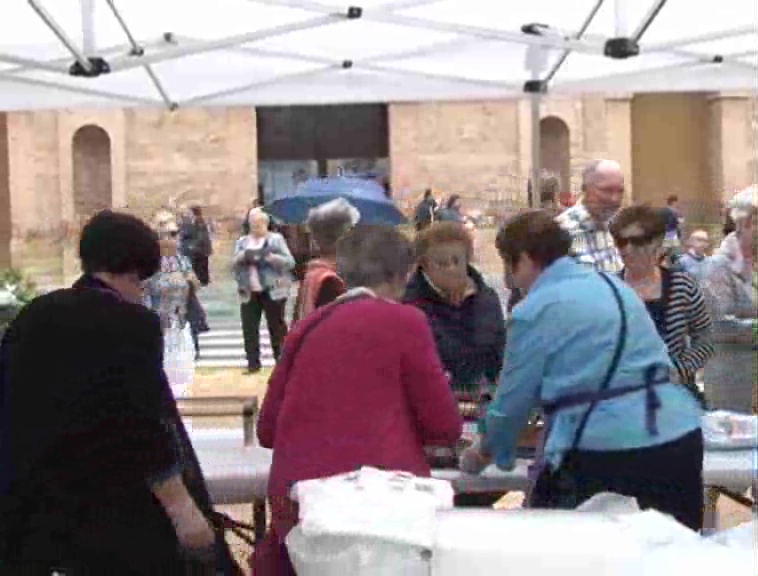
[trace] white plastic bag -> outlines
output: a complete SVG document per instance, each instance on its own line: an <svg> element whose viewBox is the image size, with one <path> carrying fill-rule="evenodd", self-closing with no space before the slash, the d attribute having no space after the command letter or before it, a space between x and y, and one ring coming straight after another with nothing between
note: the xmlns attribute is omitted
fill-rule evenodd
<svg viewBox="0 0 758 576"><path fill-rule="evenodd" d="M308 537L304 534L301 527L297 526L287 535L286 542L290 558L298 576L429 576L429 553L424 549L413 546L396 544L377 539L358 537L324 535Z"/></svg>
<svg viewBox="0 0 758 576"><path fill-rule="evenodd" d="M365 467L359 471L323 479L299 482L294 486L292 496L299 504L300 527L304 536L337 535L360 537L380 538L392 542L430 548L434 542L436 510L452 508L454 492L449 482L428 478L419 478L403 472L391 472Z"/></svg>
<svg viewBox="0 0 758 576"><path fill-rule="evenodd" d="M614 493L600 493L592 497L577 508L578 512L600 513L612 515L640 513L640 509L635 498L625 496Z"/></svg>
<svg viewBox="0 0 758 576"><path fill-rule="evenodd" d="M702 415L702 427L705 446L712 449L734 449L758 447L758 416L724 411L713 411Z"/></svg>

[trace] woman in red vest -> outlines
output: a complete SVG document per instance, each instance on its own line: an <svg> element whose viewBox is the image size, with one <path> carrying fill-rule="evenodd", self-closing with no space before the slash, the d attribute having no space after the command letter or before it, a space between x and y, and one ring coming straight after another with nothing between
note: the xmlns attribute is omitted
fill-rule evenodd
<svg viewBox="0 0 758 576"><path fill-rule="evenodd" d="M336 271L336 242L357 223L360 217L358 210L341 197L311 210L306 221L312 239L317 245L319 256L308 263L297 297L294 320L301 320L317 309L332 302L345 291L345 284Z"/></svg>

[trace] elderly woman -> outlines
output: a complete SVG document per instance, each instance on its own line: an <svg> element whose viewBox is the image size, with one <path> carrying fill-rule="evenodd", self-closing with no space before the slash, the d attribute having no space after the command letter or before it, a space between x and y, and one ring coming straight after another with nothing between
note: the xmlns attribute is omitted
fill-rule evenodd
<svg viewBox="0 0 758 576"><path fill-rule="evenodd" d="M433 224L421 232L416 239L416 251L418 265L405 291L403 301L419 308L425 315L430 325L443 366L450 376L450 385L455 392L464 395L479 395L481 385L488 386L496 381L502 367L505 342L505 325L501 303L495 291L486 284L481 274L470 264L473 248L470 235L462 225L450 221Z"/></svg>
<svg viewBox="0 0 758 576"><path fill-rule="evenodd" d="M169 212L161 212L156 216L155 225L159 239L161 254L159 271L144 282L144 303L160 317L164 344L164 368L171 388L177 398L186 396L194 378L194 348L192 331L188 317L188 307L191 293L199 287L200 283L194 272L191 260L186 256L179 254L177 242L179 229L175 216Z"/></svg>
<svg viewBox="0 0 758 576"><path fill-rule="evenodd" d="M162 370L162 336L159 318L142 305L142 282L158 271L161 260L157 236L146 224L130 215L102 211L91 219L82 230L79 250L84 274L71 288L56 291L32 301L11 326L0 348L0 572L4 574L186 574L185 553L214 573L212 557L209 567L203 557L214 544L215 536L203 513L209 505L208 494Z"/></svg>
<svg viewBox="0 0 758 576"><path fill-rule="evenodd" d="M546 464L533 490L531 506L539 508L574 508L598 493L613 492L636 498L641 506L667 513L695 531L701 528L703 507L703 441L700 426L701 410L693 396L683 387L670 381L671 359L646 308L633 290L614 276L590 270L570 258L571 239L546 211L532 211L514 217L498 235L497 246L506 267L512 271L515 285L528 292L528 297L513 310L505 361L495 399L491 402L481 443L467 450L461 460L462 469L477 474L493 461L501 469L513 468L518 437L533 409L541 406L549 421L545 453Z"/></svg>
<svg viewBox="0 0 758 576"><path fill-rule="evenodd" d="M279 358L283 339L287 333L287 325L285 319L285 309L292 283L292 271L295 265L294 259L282 235L269 230L269 217L262 209L256 208L251 210L248 216L249 232L236 241L234 249L233 266L241 302L240 309L248 373L255 373L261 369L259 332L262 314L265 315L275 359Z"/></svg>
<svg viewBox="0 0 758 576"><path fill-rule="evenodd" d="M333 301L345 291L345 284L336 272L336 249L338 240L356 224L360 217L358 210L342 197L311 210L305 223L318 250L320 256L308 262L305 274L298 293L295 311L295 321L302 319L315 310Z"/></svg>
<svg viewBox="0 0 758 576"><path fill-rule="evenodd" d="M643 302L655 324L657 330L666 345L675 370L674 379L684 385L704 405L706 399L695 383L695 374L704 367L714 352L711 336L712 324L703 293L696 280L684 271L676 270L661 265L664 255L664 240L666 232L666 214L661 210L644 205L637 205L621 209L610 223L610 231L625 266L619 274L634 290Z"/></svg>
<svg viewBox="0 0 758 576"><path fill-rule="evenodd" d="M730 204L729 216L736 229L727 235L716 254L705 262L703 269L704 288L715 322L715 336L717 355L705 370L706 393L711 404L715 408L749 413L755 404L755 379L757 356L753 336L756 319L756 267L755 252L756 246L755 227L758 211L756 204L758 189L754 187L739 194Z"/></svg>
<svg viewBox="0 0 758 576"><path fill-rule="evenodd" d="M297 521L297 507L288 499L290 487L297 481L330 476L368 466L404 471L421 476L431 475L424 453L424 445L454 445L461 433L461 420L436 353L430 329L422 314L411 307L398 304L414 261L412 245L400 232L388 227L374 226L354 229L338 242L336 265L349 290L332 304L317 311L296 325L287 339L281 363L274 370L256 428L262 446L274 449L268 491L272 509L271 530L266 540L256 548L255 575L285 576L293 573L284 545L284 538Z"/></svg>

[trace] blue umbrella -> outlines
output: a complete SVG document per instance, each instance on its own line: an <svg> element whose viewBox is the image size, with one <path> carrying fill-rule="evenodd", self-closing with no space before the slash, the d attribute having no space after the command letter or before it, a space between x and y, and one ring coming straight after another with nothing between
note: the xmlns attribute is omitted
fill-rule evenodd
<svg viewBox="0 0 758 576"><path fill-rule="evenodd" d="M391 199L387 198L384 188L373 181L347 177L336 177L323 179L311 179L299 184L293 193L283 195L265 206L266 211L272 216L288 224L300 224L306 220L309 210L340 197L351 203L360 213L360 224L374 224L397 225L408 222L406 218Z"/></svg>

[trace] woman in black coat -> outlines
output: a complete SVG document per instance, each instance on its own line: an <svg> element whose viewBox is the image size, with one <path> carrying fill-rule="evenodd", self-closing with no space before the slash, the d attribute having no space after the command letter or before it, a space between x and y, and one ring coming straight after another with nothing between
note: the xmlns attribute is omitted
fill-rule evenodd
<svg viewBox="0 0 758 576"><path fill-rule="evenodd" d="M80 254L84 275L70 288L52 292L31 302L11 324L0 347L0 574L49 574L55 570L68 574L170 575L214 573L218 565L224 573L231 570L229 553L206 519L211 507L199 468L162 369L162 336L158 317L141 304L143 281L157 271L161 259L156 235L146 224L131 216L105 211L93 217L81 233Z"/></svg>

